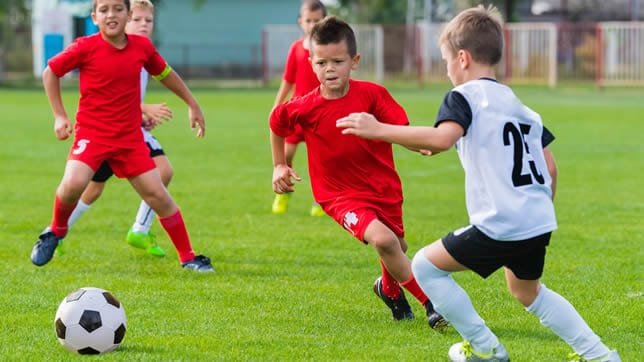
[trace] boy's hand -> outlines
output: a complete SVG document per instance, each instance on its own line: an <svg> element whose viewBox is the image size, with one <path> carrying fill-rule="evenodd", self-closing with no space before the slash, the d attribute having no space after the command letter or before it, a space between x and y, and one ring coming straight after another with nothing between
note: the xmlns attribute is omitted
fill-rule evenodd
<svg viewBox="0 0 644 362"><path fill-rule="evenodd" d="M279 165L275 166L272 179L273 191L278 194L281 194L290 192L294 192L294 184L293 179L296 181L301 181L301 179L295 171L291 168L284 164Z"/></svg>
<svg viewBox="0 0 644 362"><path fill-rule="evenodd" d="M353 113L336 121L336 127L343 128L342 133L346 135L350 134L369 139L378 138L378 134L380 129L381 124L377 121L375 117L368 113L363 112L359 113Z"/></svg>
<svg viewBox="0 0 644 362"><path fill-rule="evenodd" d="M164 103L159 104L146 104L145 109L145 114L149 119L147 120L151 123L153 127L164 122L172 119L173 115L172 110Z"/></svg>
<svg viewBox="0 0 644 362"><path fill-rule="evenodd" d="M201 138L205 136L205 121L204 116L201 109L198 105L189 107L189 115L190 123L192 130L197 129L197 137Z"/></svg>
<svg viewBox="0 0 644 362"><path fill-rule="evenodd" d="M67 117L63 116L55 117L54 129L56 137L60 140L66 140L70 136L72 132L71 123Z"/></svg>

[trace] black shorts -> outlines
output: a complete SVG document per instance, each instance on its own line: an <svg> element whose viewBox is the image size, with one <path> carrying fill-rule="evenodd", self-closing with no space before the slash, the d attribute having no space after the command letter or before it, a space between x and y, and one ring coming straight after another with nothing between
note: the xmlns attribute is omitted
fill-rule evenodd
<svg viewBox="0 0 644 362"><path fill-rule="evenodd" d="M520 280L535 280L540 278L543 272L546 250L551 236L550 232L528 239L516 241L500 241L490 238L473 225L448 234L442 239L443 245L452 257L461 264L483 277L486 278L502 266L509 268Z"/></svg>
<svg viewBox="0 0 644 362"><path fill-rule="evenodd" d="M159 142L148 132L144 134L144 138L147 146L150 151L150 157L154 158L155 157L165 155L164 151L161 146ZM102 183L106 182L113 174L113 172L107 161L103 161L93 176L91 181Z"/></svg>

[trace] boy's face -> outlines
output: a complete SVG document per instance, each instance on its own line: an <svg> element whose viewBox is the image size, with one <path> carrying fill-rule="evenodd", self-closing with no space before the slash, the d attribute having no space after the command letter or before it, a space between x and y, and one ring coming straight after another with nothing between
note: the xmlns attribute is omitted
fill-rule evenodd
<svg viewBox="0 0 644 362"><path fill-rule="evenodd" d="M298 19L298 23L306 36L310 35L313 28L316 23L323 19L323 11L321 10L311 11L307 8L303 7L300 12L300 16Z"/></svg>
<svg viewBox="0 0 644 362"><path fill-rule="evenodd" d="M101 33L110 38L114 38L123 35L129 14L126 6L124 0L98 0L96 4L96 9L91 15L93 20L97 25Z"/></svg>
<svg viewBox="0 0 644 362"><path fill-rule="evenodd" d="M440 49L443 60L445 60L447 69L447 73L448 77L454 86L457 86L463 83L463 70L461 66L461 62L459 58L458 54L454 54L452 50L445 44L441 44Z"/></svg>
<svg viewBox="0 0 644 362"><path fill-rule="evenodd" d="M129 34L134 34L149 37L151 36L154 29L154 15L151 9L147 8L143 8L137 7L138 8L133 8L130 16L130 20L127 22L126 31Z"/></svg>
<svg viewBox="0 0 644 362"><path fill-rule="evenodd" d="M323 88L331 92L338 91L343 91L346 87L350 78L351 71L356 69L359 63L360 55L358 54L352 58L349 53L346 41L342 41L338 43L332 43L323 45L312 42L311 58L312 68Z"/></svg>

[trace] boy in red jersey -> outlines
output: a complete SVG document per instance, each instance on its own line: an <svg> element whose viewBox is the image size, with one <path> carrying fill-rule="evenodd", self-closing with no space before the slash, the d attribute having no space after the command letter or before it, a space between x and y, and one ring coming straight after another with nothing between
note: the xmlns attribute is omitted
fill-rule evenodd
<svg viewBox="0 0 644 362"><path fill-rule="evenodd" d="M374 285L374 291L391 310L395 320L414 318L401 286L405 288L425 307L430 327L441 330L446 324L416 282L411 271L410 261L405 254L407 248L402 219L402 188L400 179L395 169L391 144L362 139L354 136L344 136L336 126L336 120L354 112L378 113L380 119L393 124L408 125L406 113L383 87L373 83L349 79L351 71L357 68L361 56L357 53L355 36L348 24L334 17L329 17L316 24L311 35L311 60L313 68L321 84L318 89L276 107L270 116L271 142L274 168L273 175L273 191L279 194L294 191L293 179L300 180L299 176L286 162L284 151L284 138L291 134L298 124L302 129L308 149L309 172L315 199L327 213L359 240L374 247L380 256L382 273Z"/></svg>
<svg viewBox="0 0 644 362"><path fill-rule="evenodd" d="M298 23L305 35L293 43L289 50L286 62L282 81L274 103L273 108L283 103L292 89L294 88L293 97L303 96L319 86L319 81L312 69L309 57L309 47L311 31L314 25L325 17L327 13L325 5L320 0L303 0L300 9ZM298 125L293 133L285 138L285 155L287 164L291 166L298 146L304 139L302 129ZM287 210L290 193L276 194L272 206L272 213L277 214L284 214ZM311 216L323 216L325 211L315 202L310 209Z"/></svg>
<svg viewBox="0 0 644 362"><path fill-rule="evenodd" d="M99 33L78 39L61 53L50 60L43 74L43 84L55 117L54 131L59 140L66 140L72 132L71 123L62 102L59 78L75 68L80 70L80 97L75 126L75 139L69 154L63 178L56 192L51 225L42 232L32 250L31 259L35 265L42 266L50 261L57 246L67 233L69 217L93 175L103 161L107 161L117 177L127 178L144 201L154 210L177 250L183 268L204 272L214 271L208 257L194 254L180 210L165 188L141 133L140 74L142 67L181 98L188 106L191 126L197 129L197 137L204 137L205 121L199 105L179 76L172 70L158 53L147 37L125 34L125 27L129 17L130 0L93 0L92 18L99 28Z"/></svg>

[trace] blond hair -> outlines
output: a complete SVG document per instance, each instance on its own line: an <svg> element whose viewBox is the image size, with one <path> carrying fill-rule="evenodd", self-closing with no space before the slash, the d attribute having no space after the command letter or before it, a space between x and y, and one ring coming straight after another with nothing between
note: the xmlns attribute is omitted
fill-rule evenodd
<svg viewBox="0 0 644 362"><path fill-rule="evenodd" d="M498 64L501 59L503 51L503 31L502 18L497 8L491 5L486 8L482 5L462 11L446 25L441 34L439 40L439 44L446 45L451 52L455 54L460 50L467 50L471 55L475 62L492 66Z"/></svg>
<svg viewBox="0 0 644 362"><path fill-rule="evenodd" d="M148 9L152 12L154 12L154 4L149 0L132 0L132 4L131 6L132 10L139 8L140 9Z"/></svg>

